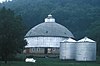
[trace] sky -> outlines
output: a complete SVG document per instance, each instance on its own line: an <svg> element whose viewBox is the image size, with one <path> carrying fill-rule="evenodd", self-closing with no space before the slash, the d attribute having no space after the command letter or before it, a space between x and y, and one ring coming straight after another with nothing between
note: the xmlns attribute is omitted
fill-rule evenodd
<svg viewBox="0 0 100 66"><path fill-rule="evenodd" d="M0 4L1 3L5 1L7 0L0 0ZM11 1L13 0L8 0Z"/></svg>

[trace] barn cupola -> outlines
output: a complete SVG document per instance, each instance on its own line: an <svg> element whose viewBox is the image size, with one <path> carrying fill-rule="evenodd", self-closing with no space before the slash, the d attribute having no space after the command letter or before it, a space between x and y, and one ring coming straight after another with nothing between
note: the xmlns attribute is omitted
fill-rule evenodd
<svg viewBox="0 0 100 66"><path fill-rule="evenodd" d="M50 13L46 19L45 17L45 22L55 22L55 20Z"/></svg>

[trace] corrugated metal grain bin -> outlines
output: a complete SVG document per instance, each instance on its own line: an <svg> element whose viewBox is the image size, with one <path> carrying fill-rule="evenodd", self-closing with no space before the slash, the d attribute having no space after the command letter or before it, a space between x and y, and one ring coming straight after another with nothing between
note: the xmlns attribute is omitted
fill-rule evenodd
<svg viewBox="0 0 100 66"><path fill-rule="evenodd" d="M77 42L76 47L76 61L96 61L96 42L86 37L82 39Z"/></svg>
<svg viewBox="0 0 100 66"><path fill-rule="evenodd" d="M61 42L60 43L60 59L63 60L68 60L75 59L75 47L76 41L71 38L69 38Z"/></svg>

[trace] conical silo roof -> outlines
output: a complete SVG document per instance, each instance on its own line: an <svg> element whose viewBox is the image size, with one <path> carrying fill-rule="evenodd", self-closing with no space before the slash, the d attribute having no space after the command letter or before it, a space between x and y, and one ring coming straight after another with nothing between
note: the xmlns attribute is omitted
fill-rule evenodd
<svg viewBox="0 0 100 66"><path fill-rule="evenodd" d="M71 38L69 38L62 41L63 42L75 42L77 41Z"/></svg>
<svg viewBox="0 0 100 66"><path fill-rule="evenodd" d="M77 41L80 42L95 42L95 41L88 38L89 37L85 37L82 39Z"/></svg>

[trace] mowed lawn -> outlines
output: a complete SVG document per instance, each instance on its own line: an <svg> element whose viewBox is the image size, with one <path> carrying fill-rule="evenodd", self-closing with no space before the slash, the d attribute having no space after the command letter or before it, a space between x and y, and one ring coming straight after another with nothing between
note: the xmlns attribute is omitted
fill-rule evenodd
<svg viewBox="0 0 100 66"><path fill-rule="evenodd" d="M57 58L34 58L37 60L36 63L27 63L23 61L10 61L6 64L3 63L5 62L0 62L0 66L100 66L100 61L98 60L95 62L82 62L68 61L62 61Z"/></svg>

